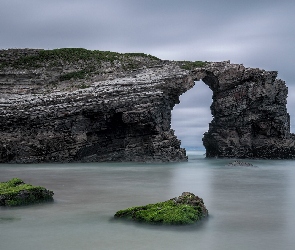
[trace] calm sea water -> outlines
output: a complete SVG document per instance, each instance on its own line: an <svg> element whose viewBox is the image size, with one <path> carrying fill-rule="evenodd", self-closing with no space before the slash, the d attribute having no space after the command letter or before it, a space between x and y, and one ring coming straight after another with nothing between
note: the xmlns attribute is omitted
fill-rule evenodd
<svg viewBox="0 0 295 250"><path fill-rule="evenodd" d="M0 165L0 181L5 181L13 177L22 178L25 182L47 187L55 192L54 202L18 208L0 208L0 249L7 250L77 250L90 250L94 249L111 250L169 249L236 250L256 250L295 250L295 161L255 160L248 161L258 167L235 167L225 166L233 160L205 159L202 154L189 152L189 161L185 163L155 164L112 163L68 164ZM203 198L209 212L209 218L192 226L155 226L132 223L112 219L117 210L166 200L179 195L185 191L189 191Z"/></svg>

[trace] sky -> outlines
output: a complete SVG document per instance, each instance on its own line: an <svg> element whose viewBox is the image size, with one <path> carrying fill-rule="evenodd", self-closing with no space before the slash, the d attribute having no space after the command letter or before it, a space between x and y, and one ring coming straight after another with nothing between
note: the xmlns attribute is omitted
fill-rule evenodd
<svg viewBox="0 0 295 250"><path fill-rule="evenodd" d="M70 47L121 52L141 52L153 55L165 60L183 60L222 61L229 60L233 63L243 64L247 67L260 68L267 70L275 70L279 72L278 77L286 82L289 89L289 94L287 107L291 117L291 131L295 133L295 72L294 68L295 48L295 0L138 0L18 0L0 0L0 49L15 48L37 48L50 49ZM181 103L175 107L172 113L172 128L176 130L176 134L182 141L182 146L188 148L197 148L202 147L202 134L208 130L208 124L212 119L209 108L211 102L212 93L204 83L198 81L195 88L181 96Z"/></svg>

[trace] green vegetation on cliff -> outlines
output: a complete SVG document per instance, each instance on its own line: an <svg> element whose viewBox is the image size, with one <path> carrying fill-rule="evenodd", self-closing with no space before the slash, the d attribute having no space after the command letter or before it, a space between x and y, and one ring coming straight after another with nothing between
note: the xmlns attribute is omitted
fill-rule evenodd
<svg viewBox="0 0 295 250"><path fill-rule="evenodd" d="M37 50L31 49L2 51L2 55L0 55L0 70L14 70L12 69L20 70L46 70L50 75L50 72L60 72L59 80L62 81L84 79L93 75L103 73L104 70L111 71L125 71L137 69L144 66L152 66L158 64L161 60L154 56L141 53L120 53L108 51L90 50L82 48L59 48L61 49L45 50Z"/></svg>
<svg viewBox="0 0 295 250"><path fill-rule="evenodd" d="M206 66L208 62L207 61L203 62L205 61L193 61L195 62L189 61L183 61L181 67L182 68L188 70L193 70L195 68L205 67Z"/></svg>
<svg viewBox="0 0 295 250"><path fill-rule="evenodd" d="M53 63L55 62L57 65L62 62L68 62L75 63L83 61L94 62L94 61L99 63L104 62L113 62L117 60L119 61L130 60L134 57L143 57L148 58L154 60L159 60L158 58L142 53L124 53L126 54L121 53L106 51L92 50L94 51L81 48L60 48L62 49L46 50L40 50L39 55L25 56L20 58L15 62L14 62L13 66L18 67L40 67L46 62L50 61Z"/></svg>
<svg viewBox="0 0 295 250"><path fill-rule="evenodd" d="M108 51L90 50L82 48L60 48L51 50L37 49L14 49L0 50L0 82L9 82L9 86L18 85L21 87L10 90L15 93L28 94L49 94L53 92L75 91L76 90L90 87L92 83L96 83L101 81L128 76L133 77L138 70L143 70L147 68L160 68L168 64L172 64L183 69L190 70L206 66L206 62L197 61L193 62L187 61L171 61L162 60L154 56L142 53L121 53Z"/></svg>
<svg viewBox="0 0 295 250"><path fill-rule="evenodd" d="M154 224L166 224L171 225L192 224L206 216L207 216L208 212L204 205L203 201L198 197L192 194L187 192L176 198L166 201L153 204L149 204L144 206L133 207L118 211L114 216L117 218L125 218L125 219Z"/></svg>
<svg viewBox="0 0 295 250"><path fill-rule="evenodd" d="M142 53L121 53L108 51L90 50L82 48L62 48L58 49L49 50L37 49L18 49L2 50L0 53L0 70L7 72L23 70L37 75L43 72L43 75L47 77L50 76L54 78L50 83L55 83L73 80L78 80L89 79L93 76L97 75L122 72L135 70L144 67L153 67L162 64L164 61L154 56ZM184 69L191 70L197 67L202 67L206 66L207 62L197 61L180 61L180 67Z"/></svg>
<svg viewBox="0 0 295 250"><path fill-rule="evenodd" d="M120 53L108 51L89 50L82 48L60 48L62 49L44 50L40 50L32 55L29 54L21 56L15 60L10 62L3 63L3 66L17 68L27 69L38 68L46 66L57 67L62 66L65 64L72 64L81 65L86 64L87 66L96 64L100 65L101 63L108 62L112 63L119 62L123 64L135 63L134 61L139 58L146 59L153 61L159 61L160 59L156 57L142 53Z"/></svg>
<svg viewBox="0 0 295 250"><path fill-rule="evenodd" d="M40 202L53 200L53 192L48 190L43 187L37 186L33 186L29 184L25 184L21 179L17 178L12 178L12 179L6 182L1 182L0 185L0 206L14 206L31 204Z"/></svg>

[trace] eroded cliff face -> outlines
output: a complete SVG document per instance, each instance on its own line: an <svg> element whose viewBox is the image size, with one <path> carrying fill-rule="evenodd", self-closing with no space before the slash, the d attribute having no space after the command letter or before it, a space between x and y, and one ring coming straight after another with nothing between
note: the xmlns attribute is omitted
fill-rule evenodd
<svg viewBox="0 0 295 250"><path fill-rule="evenodd" d="M202 80L213 90L213 102L211 108L214 118L203 140L207 157L272 158L295 158L294 134L290 134L289 116L286 109L287 88L284 82L276 78L277 73L247 68L227 62L217 63L208 63L192 70L185 69L184 62L163 61L143 54L96 53L82 50L75 51L68 57L69 51L45 52L41 50L6 50L0 52L0 84L1 88L0 101L0 162L20 163L37 162L138 161L142 162L185 161L187 157L171 127L171 111L175 104L179 103L179 96L194 86L194 80Z"/></svg>
<svg viewBox="0 0 295 250"><path fill-rule="evenodd" d="M267 71L259 69L247 68L239 64L230 64L230 62L222 62L220 63L212 63L205 69L199 69L195 71L196 79L201 79L210 87L213 92L213 102L211 106L211 112L214 118L209 125L209 131L204 134L203 143L206 149L206 157L254 158L281 159L295 158L295 135L290 133L290 119L286 107L288 90L284 81L277 79L277 71Z"/></svg>
<svg viewBox="0 0 295 250"><path fill-rule="evenodd" d="M175 104L179 102L179 96L194 85L192 78L186 70L181 70L177 64L153 59L147 63L141 64L147 57L137 56L127 63L136 63L140 67L122 70L121 61L100 65L100 72L96 72L84 79L71 79L65 82L60 81L49 86L51 80L65 74L64 70L43 66L37 69L17 69L7 66L1 71L3 89L0 100L0 162L22 163L29 162L130 161L149 161L153 162L172 161L187 161L186 151L180 148L180 142L170 127L171 119L171 110ZM72 69L68 63L64 63L66 70ZM79 88L78 81L82 84L83 88ZM25 53L31 53L28 49ZM43 77L49 72L48 76Z"/></svg>

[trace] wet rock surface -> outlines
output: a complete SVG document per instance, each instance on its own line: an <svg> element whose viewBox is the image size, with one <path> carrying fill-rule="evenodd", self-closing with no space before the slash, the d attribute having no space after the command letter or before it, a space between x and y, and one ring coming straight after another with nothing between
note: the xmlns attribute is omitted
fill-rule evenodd
<svg viewBox="0 0 295 250"><path fill-rule="evenodd" d="M65 88L72 83L57 82L54 91L48 87L48 82L45 78L38 89L31 74L36 68L14 69L11 65L3 68L3 74L6 78L2 82L3 93L0 97L0 162L20 163L37 162L69 162L118 161L164 162L171 161L187 161L186 151L180 147L180 142L170 127L171 119L171 110L175 104L179 102L179 95L195 84L185 70L181 70L176 63L167 63L153 58L146 63L146 57L137 56L133 59L141 68L124 70L114 62L112 68L107 70L99 60L97 68L102 68L100 73L94 73L88 78L80 79L87 88ZM51 67L42 66L38 70L51 76ZM14 80L25 72L28 77L26 82ZM65 63L64 68L74 67ZM100 81L96 81L97 76L101 77ZM75 85L77 80L71 79ZM28 49L25 53L32 53ZM32 50L33 54L38 52ZM10 61L12 56L10 51Z"/></svg>
<svg viewBox="0 0 295 250"><path fill-rule="evenodd" d="M284 81L277 79L277 71L267 71L259 69L247 68L239 64L231 64L227 62L211 63L206 70L200 69L199 72L203 80L213 91L213 102L211 106L211 112L214 118L209 125L209 131L204 134L203 143L206 149L206 157L246 158L283 159L295 158L295 135L290 132L290 118L286 108L288 90Z"/></svg>
<svg viewBox="0 0 295 250"><path fill-rule="evenodd" d="M227 166L240 167L258 167L256 166L255 166L252 164L248 162L240 161L237 160L232 162L228 164L227 165Z"/></svg>
<svg viewBox="0 0 295 250"><path fill-rule="evenodd" d="M170 199L177 204L186 204L190 205L194 207L199 207L201 211L202 217L207 217L208 215L208 211L204 203L203 199L198 196L197 196L190 192L183 192L180 196Z"/></svg>
<svg viewBox="0 0 295 250"><path fill-rule="evenodd" d="M34 186L30 184L25 184L21 179L17 178L13 178L6 182L0 182L0 206L17 206L26 205L48 201L53 201L53 195L54 195L53 191L47 190L46 188L38 186Z"/></svg>
<svg viewBox="0 0 295 250"><path fill-rule="evenodd" d="M182 195L171 199L167 201L137 207L133 207L118 211L114 216L115 218L119 218L152 224L180 225L187 224L192 224L208 216L208 211L205 206L202 198L196 196L192 193L188 192L183 192Z"/></svg>
<svg viewBox="0 0 295 250"><path fill-rule="evenodd" d="M72 56L75 60L60 58L52 60L48 57L40 57L41 50L5 50L0 52L0 85L1 89L0 100L0 162L18 163L55 162L133 161L144 162L162 162L187 161L186 153L171 127L171 111L175 105L179 103L179 96L194 86L194 80L202 80L213 90L213 100L211 111L214 117L203 139L207 157L260 158L295 158L295 136L290 133L289 115L286 109L287 88L284 81L276 78L277 72L246 68L242 65L233 64L229 62L209 63L201 67L188 70L183 67L184 62L164 61L153 57L140 54L126 55L110 52L103 55L103 59L92 58L84 60ZM78 50L84 56L93 53Z"/></svg>

